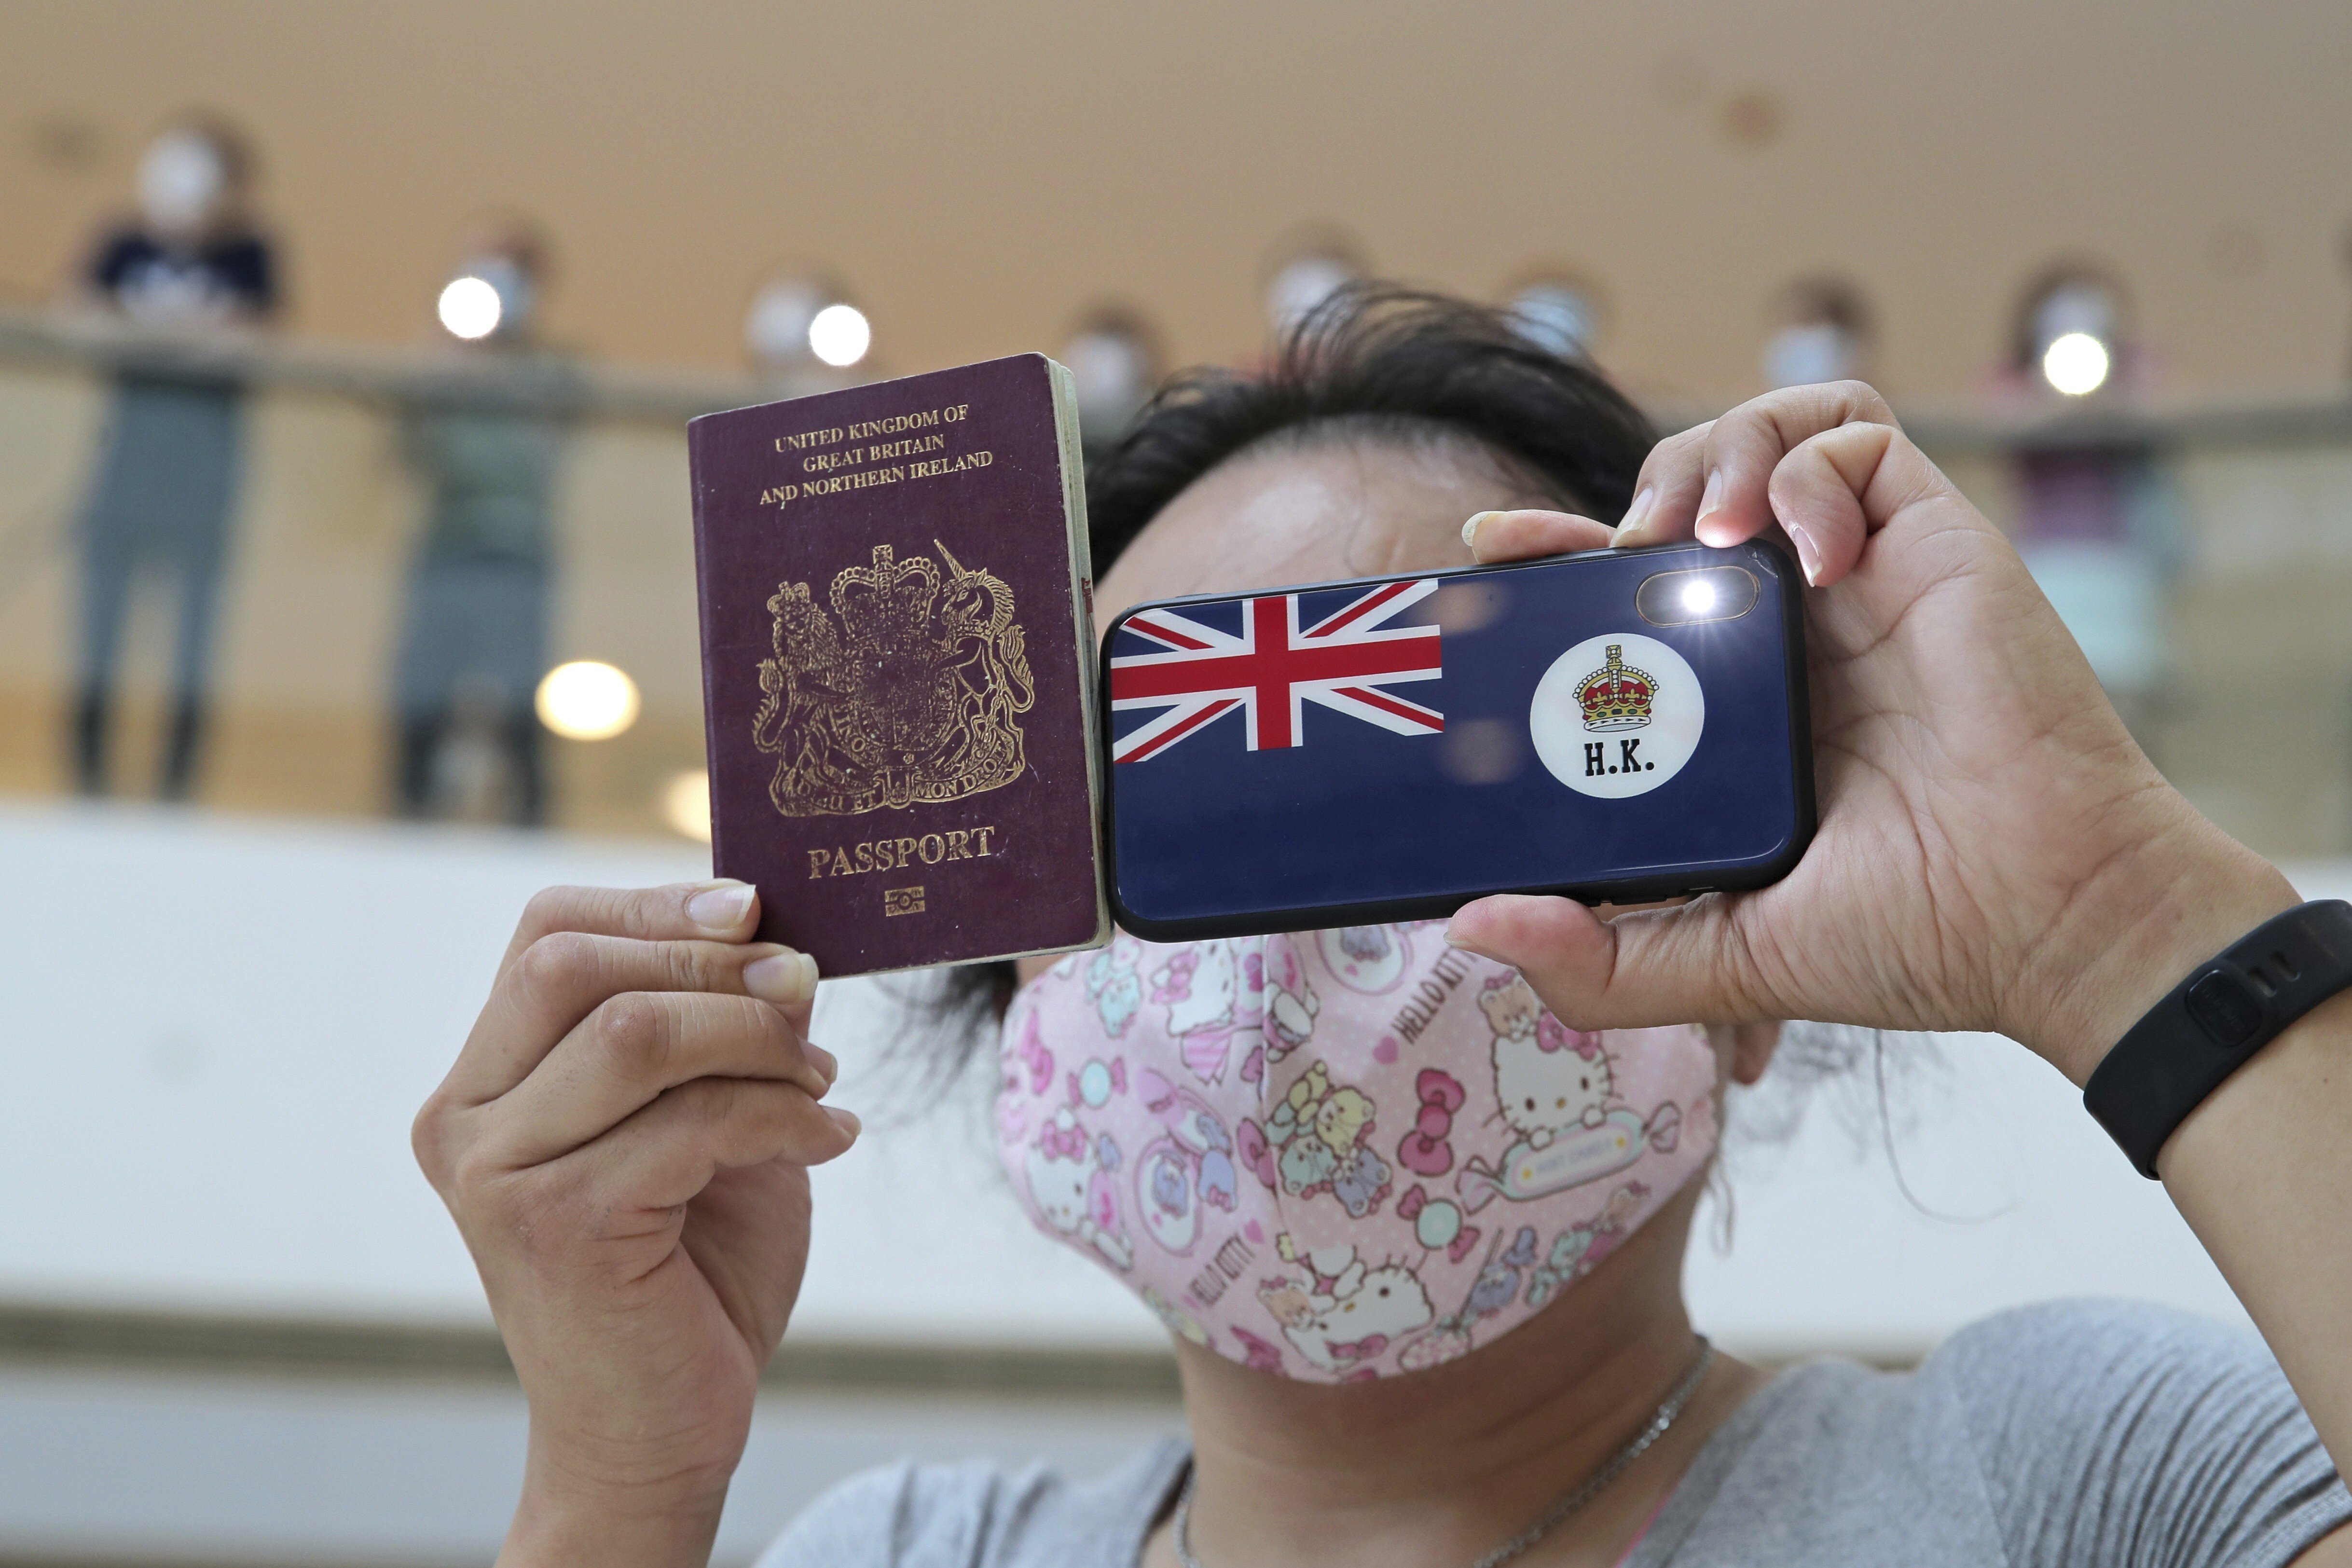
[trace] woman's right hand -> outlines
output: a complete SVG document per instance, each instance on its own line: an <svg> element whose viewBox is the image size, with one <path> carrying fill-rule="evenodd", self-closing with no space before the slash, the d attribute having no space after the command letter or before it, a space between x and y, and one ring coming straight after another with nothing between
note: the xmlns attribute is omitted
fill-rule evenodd
<svg viewBox="0 0 2352 1568"><path fill-rule="evenodd" d="M530 1404L530 1439L525 1491L501 1563L704 1563L730 1475L744 1447L758 1378L779 1342L800 1287L810 1230L808 1167L842 1154L859 1131L854 1115L819 1103L836 1074L833 1058L805 1039L817 972L805 954L753 942L757 894L740 882L713 882L635 890L551 889L530 901L455 1068L416 1117L413 1140L420 1163L458 1223Z"/></svg>

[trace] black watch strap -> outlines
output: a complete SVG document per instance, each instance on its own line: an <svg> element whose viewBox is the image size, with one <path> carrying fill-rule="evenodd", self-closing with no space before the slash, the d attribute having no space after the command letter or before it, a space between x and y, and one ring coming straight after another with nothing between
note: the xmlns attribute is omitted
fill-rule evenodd
<svg viewBox="0 0 2352 1568"><path fill-rule="evenodd" d="M2352 902L2332 900L2305 903L2269 921L2214 958L2200 965L2131 1028L2099 1063L2084 1089L2084 1104L2144 1176L2155 1179L2157 1155L2174 1131L2231 1074L2304 1015L2352 984Z"/></svg>

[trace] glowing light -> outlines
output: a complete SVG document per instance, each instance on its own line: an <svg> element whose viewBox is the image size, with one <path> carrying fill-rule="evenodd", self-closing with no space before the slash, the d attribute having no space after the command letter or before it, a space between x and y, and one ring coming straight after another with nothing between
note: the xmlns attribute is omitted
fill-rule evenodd
<svg viewBox="0 0 2352 1568"><path fill-rule="evenodd" d="M855 307L836 302L816 312L808 324L808 341L811 351L824 363L839 368L854 365L864 358L871 343L871 327L866 316Z"/></svg>
<svg viewBox="0 0 2352 1568"><path fill-rule="evenodd" d="M693 840L708 843L712 836L709 773L699 769L673 774L662 788L659 798L663 817L674 830Z"/></svg>
<svg viewBox="0 0 2352 1568"><path fill-rule="evenodd" d="M635 721L641 707L636 684L618 668L600 661L578 659L557 666L544 677L537 690L535 707L540 719L552 732L568 739L589 741L609 739L625 731Z"/></svg>
<svg viewBox="0 0 2352 1568"><path fill-rule="evenodd" d="M437 316L443 326L457 338L474 342L488 335L498 328L504 309L497 290L488 281L478 277L467 276L456 279L443 289L437 300Z"/></svg>
<svg viewBox="0 0 2352 1568"><path fill-rule="evenodd" d="M1685 584L1681 592L1681 600L1685 609L1694 615L1705 615L1715 607L1717 598L1717 590L1713 583L1704 578L1696 578Z"/></svg>
<svg viewBox="0 0 2352 1568"><path fill-rule="evenodd" d="M2042 357L2041 370L2051 386L2062 394L2077 397L2097 390L2108 379L2111 364L2108 350L2098 339L2084 331L2069 331L2053 340Z"/></svg>

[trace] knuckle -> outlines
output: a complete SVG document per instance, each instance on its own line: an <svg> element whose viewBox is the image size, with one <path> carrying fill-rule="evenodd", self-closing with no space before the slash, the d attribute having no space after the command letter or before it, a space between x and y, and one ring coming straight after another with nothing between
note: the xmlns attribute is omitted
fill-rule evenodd
<svg viewBox="0 0 2352 1568"><path fill-rule="evenodd" d="M596 1047L619 1073L635 1080L659 1074L667 1058L670 1044L666 1012L654 996L634 992L616 994L599 1005L591 1020Z"/></svg>
<svg viewBox="0 0 2352 1568"><path fill-rule="evenodd" d="M446 1190L452 1163L454 1131L451 1126L452 1110L438 1090L428 1098L411 1123L411 1151L430 1184L437 1190Z"/></svg>
<svg viewBox="0 0 2352 1568"><path fill-rule="evenodd" d="M453 1207L467 1215L478 1217L497 1214L509 1199L511 1171L499 1161L488 1149L478 1143L454 1152L448 1166L446 1194Z"/></svg>
<svg viewBox="0 0 2352 1568"><path fill-rule="evenodd" d="M718 991L740 972L740 962L723 966L713 962L709 950L695 942L675 942L659 944L658 949L669 980L676 991L698 993Z"/></svg>
<svg viewBox="0 0 2352 1568"><path fill-rule="evenodd" d="M532 994L544 994L550 991L568 988L593 975L599 964L599 946L594 938L574 931L556 931L537 938L524 952L515 967L518 983Z"/></svg>
<svg viewBox="0 0 2352 1568"><path fill-rule="evenodd" d="M538 936L562 928L570 920L584 890L570 885L556 885L541 889L527 901L518 927L518 935Z"/></svg>
<svg viewBox="0 0 2352 1568"><path fill-rule="evenodd" d="M669 889L656 889L614 892L611 894L613 922L620 934L634 940L653 941L670 934L664 905L671 901Z"/></svg>

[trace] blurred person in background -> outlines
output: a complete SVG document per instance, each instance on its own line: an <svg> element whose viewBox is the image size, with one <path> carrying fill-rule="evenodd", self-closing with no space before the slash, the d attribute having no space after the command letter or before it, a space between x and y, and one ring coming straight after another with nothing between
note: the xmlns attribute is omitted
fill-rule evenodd
<svg viewBox="0 0 2352 1568"><path fill-rule="evenodd" d="M552 495L569 423L582 388L572 366L541 342L536 323L548 269L546 243L530 225L509 220L487 227L440 292L441 324L460 345L461 363L412 389L401 422L403 448L425 497L424 517L409 577L394 669L394 801L400 815L541 825L549 812L542 740L533 696L548 667L549 600L554 556Z"/></svg>
<svg viewBox="0 0 2352 1568"><path fill-rule="evenodd" d="M2120 282L2104 268L2072 262L2049 269L2021 289L2014 314L2007 376L2011 395L2047 410L2053 417L2015 442L2011 458L2018 506L2013 534L2021 555L2126 719L2144 729L2169 673L2165 621L2182 546L2178 498L2156 448L2125 422L2074 419L2068 414L2127 406L2149 380L2148 359L2132 331L2127 300Z"/></svg>
<svg viewBox="0 0 2352 1568"><path fill-rule="evenodd" d="M1276 338L1291 331L1334 295L1365 277L1368 271L1361 247L1350 235L1332 225L1318 223L1302 226L1272 251L1272 262L1265 274L1262 302L1268 329Z"/></svg>
<svg viewBox="0 0 2352 1568"><path fill-rule="evenodd" d="M1086 462L1090 466L1104 460L1141 411L1162 374L1162 354L1158 335L1141 312L1121 304L1105 304L1086 311L1058 356L1073 375Z"/></svg>
<svg viewBox="0 0 2352 1568"><path fill-rule="evenodd" d="M127 321L180 341L131 347L121 357L90 486L79 520L81 596L76 699L69 738L77 788L89 795L106 792L110 723L118 666L136 579L152 574L177 586L177 618L167 685L167 726L157 787L164 799L184 799L193 787L205 722L218 595L242 469L245 395L239 378L201 353L202 340L269 321L279 310L281 290L273 247L257 227L247 205L255 168L247 142L221 120L192 114L171 124L147 146L137 170L138 216L110 228L92 253L81 280L85 297Z"/></svg>
<svg viewBox="0 0 2352 1568"><path fill-rule="evenodd" d="M761 1559L768 1568L1321 1568L1372 1563L1492 1568L2105 1568L2352 1563L2352 1505L2328 1454L2352 1454L2351 1083L2352 992L2309 1010L2180 1122L2157 1157L2170 1194L2269 1341L2143 1304L2074 1300L2003 1312L1960 1331L1909 1373L1822 1360L1774 1372L1713 1352L1687 1315L1684 1258L1730 1083L1757 1083L1781 1048L1780 1018L2006 1035L2078 1084L2174 981L2297 900L2282 875L2200 816L2135 747L2014 552L1857 382L1778 391L1664 441L1591 367L1530 345L1503 313L1425 295L1344 291L1258 373L1192 376L1160 395L1088 488L1100 614L1158 598L1632 546L1770 538L1802 566L1821 805L1819 833L1790 876L1764 889L1608 913L1557 898L1506 894L1434 921L1102 950L952 972L995 1061L998 1148L1015 1192L1043 1231L1111 1272L1170 1328L1188 1429L1087 1481L1033 1466L892 1464L828 1491ZM639 890L549 889L526 910L476 1026L415 1124L416 1152L471 1247L531 1407L526 1479L502 1563L701 1564L808 1258L811 1166L845 1152L860 1123L829 1100L838 1061L806 1037L818 975L805 954L756 942L757 890L719 880Z"/></svg>
<svg viewBox="0 0 2352 1568"><path fill-rule="evenodd" d="M1761 369L1765 385L1772 390L1869 377L1875 339L1871 317L1859 288L1843 279L1831 277L1800 279L1781 292L1777 311L1779 321L1761 353Z"/></svg>
<svg viewBox="0 0 2352 1568"><path fill-rule="evenodd" d="M1546 270L1528 277L1510 292L1506 313L1521 334L1538 346L1563 357L1591 360L1607 313L1599 289L1573 273Z"/></svg>
<svg viewBox="0 0 2352 1568"><path fill-rule="evenodd" d="M763 384L763 395L778 399L803 396L856 384L869 377L857 372L871 346L871 331L863 313L848 301L847 292L826 268L794 261L771 268L755 289L744 318L744 344L751 368Z"/></svg>

